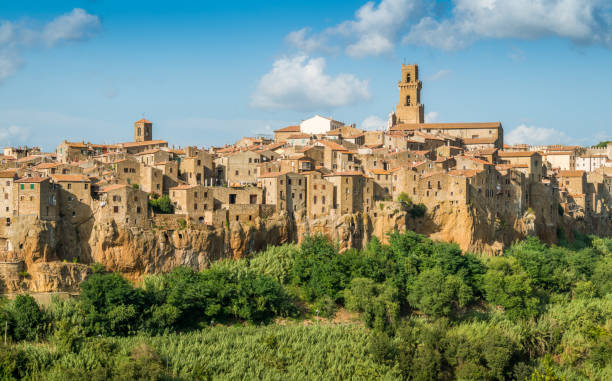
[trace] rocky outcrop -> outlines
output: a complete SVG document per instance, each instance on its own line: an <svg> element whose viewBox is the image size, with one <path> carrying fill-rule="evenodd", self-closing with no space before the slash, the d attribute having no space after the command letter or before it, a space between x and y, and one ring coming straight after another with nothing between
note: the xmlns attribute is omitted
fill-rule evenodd
<svg viewBox="0 0 612 381"><path fill-rule="evenodd" d="M609 216L589 217L575 219L541 210L528 210L519 216L511 212L493 213L485 207L452 204L445 202L434 205L423 217L414 217L409 207L398 202L382 202L377 210L367 214L359 213L343 215L331 214L322 218L310 220L300 213L291 216L285 211L247 224L236 222L215 227L202 224L178 223L170 217L164 222L152 223L151 228L120 227L113 219L102 221L91 220L76 224L42 221L31 217L17 218L12 226L3 228L0 234L5 237L5 246L12 246L12 250L0 252L0 278L4 293L27 291L37 292L78 291L78 286L89 274L89 264L100 263L109 270L119 272L136 282L147 274L168 272L179 265L202 269L223 258L241 258L268 246L300 241L306 236L312 234L326 234L338 243L341 251L351 248L362 248L374 235L386 243L388 231L412 230L438 240L457 243L464 251L498 254L507 246L529 235L538 235L546 242L555 243L560 229L570 234L574 230L608 237L612 232Z"/></svg>

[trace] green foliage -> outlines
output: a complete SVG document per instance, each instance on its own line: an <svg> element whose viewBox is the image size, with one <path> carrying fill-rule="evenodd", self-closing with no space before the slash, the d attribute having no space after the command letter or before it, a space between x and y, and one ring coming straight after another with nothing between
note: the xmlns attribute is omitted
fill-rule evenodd
<svg viewBox="0 0 612 381"><path fill-rule="evenodd" d="M484 276L483 285L487 301L495 305L503 307L507 316L511 319L534 317L537 313L538 300L535 296L531 284L531 280L527 274L520 266L518 262L512 258L494 258L489 263L489 269Z"/></svg>
<svg viewBox="0 0 612 381"><path fill-rule="evenodd" d="M609 143L612 143L612 141L602 141L597 144L598 145L592 146L595 148L606 148Z"/></svg>
<svg viewBox="0 0 612 381"><path fill-rule="evenodd" d="M34 298L26 294L18 294L12 302L7 305L5 310L8 317L8 322L10 334L14 340L26 340L30 341L42 339L47 334L48 324L48 316L38 305Z"/></svg>
<svg viewBox="0 0 612 381"><path fill-rule="evenodd" d="M408 206L412 205L412 201L408 194L404 192L401 192L398 197L398 202L400 202L407 205Z"/></svg>
<svg viewBox="0 0 612 381"><path fill-rule="evenodd" d="M172 214L174 211L174 207L168 195L163 195L158 198L153 198L149 199L149 205L155 213L164 214Z"/></svg>
<svg viewBox="0 0 612 381"><path fill-rule="evenodd" d="M382 331L388 330L394 325L399 315L400 306L398 301L397 290L393 285L375 283L372 279L366 278L356 278L351 281L349 288L345 292L345 302L347 309L358 312L360 312L362 319L367 326Z"/></svg>
<svg viewBox="0 0 612 381"><path fill-rule="evenodd" d="M465 307L472 299L472 290L458 275L444 275L442 271L439 267L435 267L421 272L413 284L409 284L407 294L408 301L413 308L418 309L424 313L435 317L450 316L456 311L458 307Z"/></svg>
<svg viewBox="0 0 612 381"><path fill-rule="evenodd" d="M177 221L177 222L179 226L179 230L183 230L187 227L187 223L185 219L183 218L179 218Z"/></svg>
<svg viewBox="0 0 612 381"><path fill-rule="evenodd" d="M411 209L409 211L410 215L415 218L417 217L421 217L425 216L427 208L426 207L423 203L418 203L420 204L413 204Z"/></svg>
<svg viewBox="0 0 612 381"><path fill-rule="evenodd" d="M133 183L132 186L133 188L138 190L139 188L139 184L135 183Z"/></svg>

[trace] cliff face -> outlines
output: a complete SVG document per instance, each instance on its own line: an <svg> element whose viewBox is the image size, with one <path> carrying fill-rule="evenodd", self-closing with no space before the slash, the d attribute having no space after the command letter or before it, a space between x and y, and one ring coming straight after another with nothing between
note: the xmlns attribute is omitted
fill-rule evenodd
<svg viewBox="0 0 612 381"><path fill-rule="evenodd" d="M136 282L144 275L170 271L177 266L188 266L199 270L208 267L210 263L225 258L239 258L272 245L301 241L308 234L326 234L339 243L341 250L363 247L374 235L386 243L388 231L412 230L429 236L433 239L457 243L464 251L483 252L492 255L499 254L506 246L529 235L536 234L546 242L555 243L559 227L568 233L574 230L606 236L612 235L609 217L572 219L558 215L556 211L530 209L521 216L510 212L495 214L483 207L440 203L429 209L424 217L412 217L408 208L397 202L384 202L375 213L366 214L359 213L308 220L302 213L291 216L284 212L275 214L265 219L256 219L251 225L236 222L220 227L215 227L198 224L179 225L176 219L154 220L152 229L128 228L117 225L114 220L97 221L93 220L78 224L72 224L42 221L31 218L16 219L16 223L0 232L13 245L13 250L0 252L0 286L3 293L26 291L36 292L77 291L79 283L89 275L89 264L98 262L110 270L119 272Z"/></svg>

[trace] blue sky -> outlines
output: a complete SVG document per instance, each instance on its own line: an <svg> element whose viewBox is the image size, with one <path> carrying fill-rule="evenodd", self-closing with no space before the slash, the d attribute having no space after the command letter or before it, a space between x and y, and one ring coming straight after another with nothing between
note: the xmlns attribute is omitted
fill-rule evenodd
<svg viewBox="0 0 612 381"><path fill-rule="evenodd" d="M487 0L426 1L400 0L328 2L252 1L216 2L168 1L26 1L0 3L0 145L37 144L51 151L63 139L110 143L131 140L132 123L144 115L154 122L154 136L176 145L194 144L207 146L233 142L245 134L266 133L318 113L370 129L382 127L398 99L397 83L402 62L419 64L423 86L422 98L429 121L443 122L502 121L508 142L590 144L612 137L610 94L612 87L612 17L610 0L517 0L510 2Z"/></svg>

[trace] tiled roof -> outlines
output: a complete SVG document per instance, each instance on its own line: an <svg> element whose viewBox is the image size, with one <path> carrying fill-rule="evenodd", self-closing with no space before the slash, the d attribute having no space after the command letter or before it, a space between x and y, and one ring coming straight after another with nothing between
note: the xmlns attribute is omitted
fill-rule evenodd
<svg viewBox="0 0 612 381"><path fill-rule="evenodd" d="M102 193L106 193L112 191L123 188L127 188L127 185L123 184L114 184L101 188L98 192Z"/></svg>
<svg viewBox="0 0 612 381"><path fill-rule="evenodd" d="M422 129L478 129L493 128L497 128L501 127L501 122L495 122L493 123L426 123L398 124L390 128L390 131L415 130Z"/></svg>
<svg viewBox="0 0 612 381"><path fill-rule="evenodd" d="M559 171L559 177L582 177L585 173L585 171L579 170L561 170L563 171Z"/></svg>
<svg viewBox="0 0 612 381"><path fill-rule="evenodd" d="M15 181L17 183L39 183L49 179L49 177L23 177L25 178L21 178Z"/></svg>
<svg viewBox="0 0 612 381"><path fill-rule="evenodd" d="M464 144L491 144L495 143L497 139L495 138L465 138L461 140L463 140Z"/></svg>
<svg viewBox="0 0 612 381"><path fill-rule="evenodd" d="M363 173L355 171L346 171L344 172L334 172L324 176L328 177L339 176L360 176L364 175Z"/></svg>
<svg viewBox="0 0 612 381"><path fill-rule="evenodd" d="M333 150L340 151L347 151L347 149L337 143L327 140L319 140L316 142L320 143Z"/></svg>
<svg viewBox="0 0 612 381"><path fill-rule="evenodd" d="M195 187L196 187L196 185L188 184L182 184L174 187L169 188L169 190L186 190L191 189Z"/></svg>
<svg viewBox="0 0 612 381"><path fill-rule="evenodd" d="M498 153L499 157L530 157L536 154L538 153L535 151L518 151L514 152L510 151L501 151L499 152Z"/></svg>
<svg viewBox="0 0 612 381"><path fill-rule="evenodd" d="M136 123L144 123L151 124L152 122L144 118L141 119L135 122Z"/></svg>
<svg viewBox="0 0 612 381"><path fill-rule="evenodd" d="M55 181L62 182L90 182L90 180L87 176L79 174L54 174L52 176Z"/></svg>
<svg viewBox="0 0 612 381"><path fill-rule="evenodd" d="M287 139L303 139L310 138L311 136L311 135L303 133L297 133L299 134L294 134L287 137Z"/></svg>
<svg viewBox="0 0 612 381"><path fill-rule="evenodd" d="M448 172L449 175L454 176L461 176L469 178L474 176L483 171L475 170L452 170Z"/></svg>
<svg viewBox="0 0 612 381"><path fill-rule="evenodd" d="M12 170L3 170L5 171L0 171L0 178L14 178L16 174L16 171Z"/></svg>
<svg viewBox="0 0 612 381"><path fill-rule="evenodd" d="M150 140L152 141L135 142L131 142L121 143L119 144L125 148L137 147L152 145L167 144L167 141L161 140Z"/></svg>
<svg viewBox="0 0 612 381"><path fill-rule="evenodd" d="M270 172L262 174L259 175L258 178L271 178L276 177L287 174L289 172L285 172L280 171L276 172Z"/></svg>
<svg viewBox="0 0 612 381"><path fill-rule="evenodd" d="M293 126L289 126L275 130L273 131L276 132L300 132L300 126L298 125L291 125Z"/></svg>

